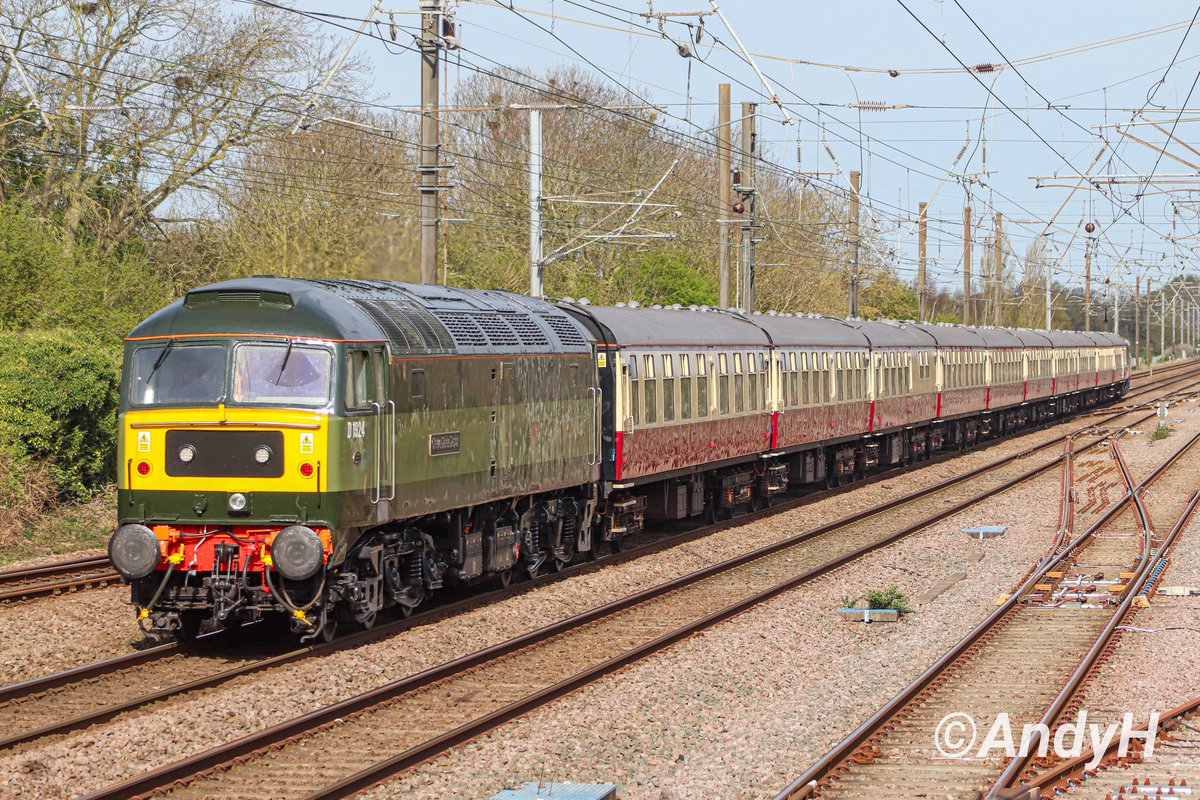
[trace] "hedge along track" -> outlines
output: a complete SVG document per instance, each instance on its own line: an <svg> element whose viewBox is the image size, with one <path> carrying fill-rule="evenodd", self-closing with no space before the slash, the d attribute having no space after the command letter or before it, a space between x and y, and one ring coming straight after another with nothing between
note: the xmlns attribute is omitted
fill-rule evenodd
<svg viewBox="0 0 1200 800"><path fill-rule="evenodd" d="M996 464L712 566L296 718L99 791L92 798L127 797L163 789L171 796L208 797L346 796L724 620L1018 484L1063 462L1067 455L1049 451L1066 436L1011 456ZM337 764L310 756L325 749L338 753ZM965 482L974 476L986 484L973 496ZM1092 433L1083 451L1102 443L1106 435ZM921 510L931 505L942 509L930 515Z"/></svg>
<svg viewBox="0 0 1200 800"><path fill-rule="evenodd" d="M778 794L776 799L867 797L978 797L981 790L992 798L1023 773L1025 762L990 759L944 757L936 748L939 725L952 713L969 714L980 733L973 742L979 746L998 713L1007 712L1017 737L1025 723L1056 720L1105 651L1114 632L1196 508L1196 495L1188 502L1170 534L1155 551L1140 493L1200 442L1199 433L1178 449L1136 487L1118 450L1113 448L1128 490L1121 499L1060 553L1048 555L1010 598L920 676ZM1082 591L1089 582L1096 594L1120 585L1120 602L1116 609L1067 607L1062 599L1065 592ZM1135 565L1114 582L1113 567L1122 561ZM1077 583L1067 571L1091 577ZM1132 534L1133 522L1141 531ZM1099 533L1117 527L1116 533Z"/></svg>
<svg viewBox="0 0 1200 800"><path fill-rule="evenodd" d="M106 555L61 561L30 568L0 571L0 605L44 598L82 590L105 587L120 582L120 577L111 567ZM1132 379L1153 378L1144 384L1139 384L1125 399L1133 398L1190 377L1200 376L1200 368L1190 360L1161 368L1160 372L1171 372L1156 378L1149 372L1144 370L1133 373ZM1139 406L1126 404L1119 410L1134 410ZM1083 415L1109 412L1112 408L1088 412Z"/></svg>
<svg viewBox="0 0 1200 800"><path fill-rule="evenodd" d="M29 568L0 571L0 603L10 603L57 595L82 589L103 587L120 581L119 575L111 568L107 556L94 556L56 562Z"/></svg>
<svg viewBox="0 0 1200 800"><path fill-rule="evenodd" d="M332 643L305 647L264 658L227 658L202 643L186 647L168 644L0 688L0 750L109 721L119 714L188 692L211 688L232 679L386 638L418 625L449 617L535 588L557 580L629 560L729 527L741 525L873 482L894 477L894 470L861 482L788 500L766 510L656 540L649 544L590 563L576 565L561 573L437 606L408 619L379 625L373 631L345 636ZM1068 440L1073 434L1059 436L930 488L950 491L955 484ZM810 531L809 537L832 531L836 526L858 519L862 514ZM1123 411L1091 424L1110 424L1132 413ZM880 513L896 504L884 504L864 513ZM221 640L240 636L237 630L222 633ZM951 452L921 465L956 457ZM243 653L225 641L225 652ZM1136 425L1150 418L1148 414L1128 422ZM148 693L143 690L148 685L163 687ZM1037 429L1024 435L1037 435ZM919 493L910 499L926 497Z"/></svg>

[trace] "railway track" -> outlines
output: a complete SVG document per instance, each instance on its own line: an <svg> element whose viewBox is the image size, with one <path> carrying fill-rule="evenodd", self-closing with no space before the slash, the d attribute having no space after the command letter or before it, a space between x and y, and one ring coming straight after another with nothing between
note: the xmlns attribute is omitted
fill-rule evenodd
<svg viewBox="0 0 1200 800"><path fill-rule="evenodd" d="M1114 445L1114 455L1125 486L1124 495L1070 544L1047 555L1011 597L932 666L778 794L776 800L798 800L802 798L919 797L998 797L1027 777L1033 763L1031 758L1010 758L974 751L947 755L944 736L955 731L946 721L956 719L986 732L1003 711L1016 732L1026 723L1041 723L1053 732L1084 682L1100 662L1116 630L1162 568L1171 547L1195 510L1200 492L1191 492L1169 534L1158 540L1141 499L1146 488L1186 458L1195 470L1198 433L1137 484ZM1120 598L1114 606L1107 597Z"/></svg>
<svg viewBox="0 0 1200 800"><path fill-rule="evenodd" d="M1119 752L1120 738L1116 736L1098 753L1089 747L1078 756L1068 759L1041 773L1029 782L1027 792L1030 797L1052 796L1093 798L1185 796L1195 793L1195 784L1200 783L1200 696L1184 703L1160 715L1156 728L1154 753L1148 755L1141 739L1132 739L1130 748L1123 757ZM1149 726L1142 726L1139 731L1146 731ZM1191 792L1185 791L1190 784L1193 788ZM1095 762L1096 768L1087 769Z"/></svg>
<svg viewBox="0 0 1200 800"><path fill-rule="evenodd" d="M414 618L381 625L372 631L342 638L331 644L301 648L257 660L223 660L208 652L165 646L0 689L0 729L9 732L0 742L0 748L9 748L50 735L76 730L112 719L115 715L188 692L214 687L233 678L283 666L311 656L327 654L391 636L417 624L461 612L527 589L530 583L457 601ZM902 528L925 516L920 508L926 503L957 503L957 499L938 496L965 491L959 484L1034 457L1046 459L1046 465L1056 463L1052 453L1043 452L1067 438L1060 436L978 469L905 500L891 505L890 530ZM734 524L743 524L753 517L740 517L730 522L667 538L649 549L657 549ZM844 520L838 535L848 546L868 543L867 531L876 521L861 522L858 538L849 538ZM603 565L581 565L581 569L592 569L645 554L642 550L605 558ZM774 514L810 500L806 498L788 502L758 515ZM154 676L154 685L164 687L149 693L143 692L147 676ZM889 509L882 506L861 517L866 520ZM828 526L808 533L809 538L833 529ZM563 577L555 575L540 578L536 584ZM989 480L1000 483L1006 478L993 474ZM853 551L853 547L843 547L841 552ZM1117 413L1110 422L1125 416Z"/></svg>
<svg viewBox="0 0 1200 800"><path fill-rule="evenodd" d="M695 633L1050 469L1068 457L1054 448L1066 439L1062 436L977 471L854 516L712 566L424 672L400 680L98 792L92 798L128 797L162 789L168 797L346 796ZM340 754L337 764L315 763L304 754L333 745ZM1090 434L1079 449L1084 452L1104 441L1104 435ZM928 507L943 509L929 515Z"/></svg>
<svg viewBox="0 0 1200 800"><path fill-rule="evenodd" d="M91 588L98 588L120 581L119 575L111 568L107 556L93 556L61 561L33 567L0 571L0 603L17 602Z"/></svg>
<svg viewBox="0 0 1200 800"><path fill-rule="evenodd" d="M120 581L119 576L110 566L106 555L67 560L28 568L0 571L0 604L21 602L95 588L101 588ZM1140 382L1125 396L1125 404L1117 409L1099 409L1088 414L1108 414L1115 410L1136 410L1141 404L1130 404L1129 400L1151 393L1165 386L1193 376L1200 376L1200 368L1190 360L1164 367L1152 373L1145 370L1133 373L1133 380Z"/></svg>

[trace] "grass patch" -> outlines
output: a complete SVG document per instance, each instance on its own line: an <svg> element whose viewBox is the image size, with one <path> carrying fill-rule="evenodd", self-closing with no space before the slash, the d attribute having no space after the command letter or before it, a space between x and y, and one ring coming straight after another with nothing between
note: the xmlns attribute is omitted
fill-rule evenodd
<svg viewBox="0 0 1200 800"><path fill-rule="evenodd" d="M1168 438L1174 432L1173 429L1167 426L1163 426L1155 429L1150 438L1153 441L1159 441Z"/></svg>
<svg viewBox="0 0 1200 800"><path fill-rule="evenodd" d="M868 591L865 596L868 604L868 608L874 610L895 610L900 613L912 612L912 608L908 604L908 598L899 590L898 586L894 585L885 589Z"/></svg>
<svg viewBox="0 0 1200 800"><path fill-rule="evenodd" d="M116 487L110 485L86 502L63 504L50 510L15 533L5 537L0 552L0 566L34 558L72 553L80 550L106 547L108 538L114 526L116 498Z"/></svg>

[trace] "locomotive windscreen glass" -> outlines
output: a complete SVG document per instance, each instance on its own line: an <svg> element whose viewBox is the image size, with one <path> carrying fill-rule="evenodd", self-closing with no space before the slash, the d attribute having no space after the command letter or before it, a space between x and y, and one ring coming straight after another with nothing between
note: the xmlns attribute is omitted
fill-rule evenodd
<svg viewBox="0 0 1200 800"><path fill-rule="evenodd" d="M221 402L224 394L225 381L226 349L219 345L176 345L173 341L167 345L141 348L135 352L131 390L131 401L138 405L189 404L208 404Z"/></svg>
<svg viewBox="0 0 1200 800"><path fill-rule="evenodd" d="M324 406L330 399L332 355L328 349L305 346L283 345L239 345L235 352L233 402L312 406Z"/></svg>

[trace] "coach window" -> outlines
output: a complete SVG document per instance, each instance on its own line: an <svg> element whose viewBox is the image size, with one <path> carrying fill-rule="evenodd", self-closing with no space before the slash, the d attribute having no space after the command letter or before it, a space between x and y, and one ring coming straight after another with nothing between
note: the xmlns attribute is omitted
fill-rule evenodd
<svg viewBox="0 0 1200 800"><path fill-rule="evenodd" d="M672 422L675 418L675 393L676 382L674 374L673 356L665 353L662 357L663 363L663 422Z"/></svg>
<svg viewBox="0 0 1200 800"><path fill-rule="evenodd" d="M768 410L769 399L768 384L769 386L768 367L768 360L766 354L762 353L757 354L759 373L759 383L760 387L759 404L759 408L764 411Z"/></svg>
<svg viewBox="0 0 1200 800"><path fill-rule="evenodd" d="M638 361L637 356L631 356L628 361L628 376L630 383L630 414L633 426L640 424L640 385L638 379Z"/></svg>
<svg viewBox="0 0 1200 800"><path fill-rule="evenodd" d="M707 365L707 361L703 352L696 354L696 381L697 393L696 404L697 416L704 418L708 416L709 410L709 399Z"/></svg>
<svg viewBox="0 0 1200 800"><path fill-rule="evenodd" d="M811 378L808 366L808 353L801 353L798 362L800 390L799 400L801 405L806 406L810 404L810 388Z"/></svg>
<svg viewBox="0 0 1200 800"><path fill-rule="evenodd" d="M720 366L718 377L716 377L716 393L718 393L718 413L724 415L730 413L730 358L727 353L723 353L718 356Z"/></svg>
<svg viewBox="0 0 1200 800"><path fill-rule="evenodd" d="M792 407L798 407L800 400L799 392L800 382L797 358L794 352L784 353L784 359L787 366L787 372L782 376L784 383L783 389L787 397L787 406Z"/></svg>
<svg viewBox="0 0 1200 800"><path fill-rule="evenodd" d="M642 373L642 392L643 410L646 415L646 425L652 425L659 420L659 386L654 379L654 355L643 356L642 366L646 367Z"/></svg>
<svg viewBox="0 0 1200 800"><path fill-rule="evenodd" d="M689 354L680 354L680 387L681 419L686 420L690 420L692 415L692 381L690 365L690 358Z"/></svg>
<svg viewBox="0 0 1200 800"><path fill-rule="evenodd" d="M646 425L651 425L657 423L657 383L655 378L656 374L654 361L655 357L651 355L646 355L643 362L644 368L642 379L644 394L644 417Z"/></svg>
<svg viewBox="0 0 1200 800"><path fill-rule="evenodd" d="M745 380L743 370L742 353L735 353L733 357L734 410L738 413L743 413L745 404Z"/></svg>
<svg viewBox="0 0 1200 800"><path fill-rule="evenodd" d="M748 381L748 395L747 410L752 411L757 410L758 376L756 369L755 358L755 353L749 352L746 355L746 369Z"/></svg>

